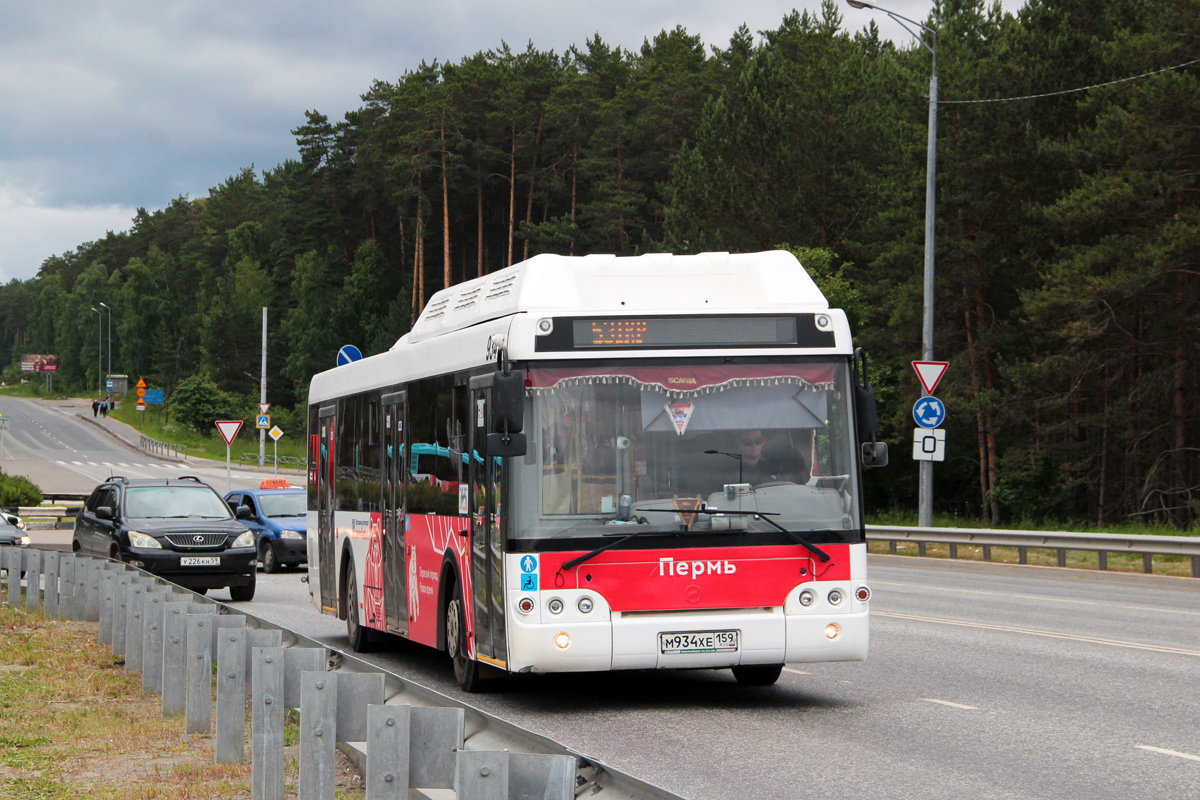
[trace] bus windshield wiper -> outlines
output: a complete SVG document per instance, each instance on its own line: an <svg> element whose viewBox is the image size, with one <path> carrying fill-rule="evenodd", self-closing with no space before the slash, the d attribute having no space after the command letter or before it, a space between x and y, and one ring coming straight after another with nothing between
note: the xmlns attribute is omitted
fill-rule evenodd
<svg viewBox="0 0 1200 800"><path fill-rule="evenodd" d="M774 512L746 511L698 508L691 510L669 509L640 509L645 512L695 513L713 515L730 515L750 516L762 520L787 536L819 557L823 563L829 561L830 557L827 553L798 534L783 527L768 517L779 515Z"/></svg>
<svg viewBox="0 0 1200 800"><path fill-rule="evenodd" d="M583 555L562 563L560 570L569 570L605 551L606 551L642 534L655 532L662 533L663 531L657 527L652 527L650 530L640 529L641 520L639 520L639 529L627 534L612 542L602 546Z"/></svg>

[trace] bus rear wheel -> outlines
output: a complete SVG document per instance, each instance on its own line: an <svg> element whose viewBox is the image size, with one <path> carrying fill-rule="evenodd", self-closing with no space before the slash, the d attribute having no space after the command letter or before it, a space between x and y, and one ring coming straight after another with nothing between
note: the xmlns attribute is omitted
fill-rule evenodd
<svg viewBox="0 0 1200 800"><path fill-rule="evenodd" d="M753 665L747 666L732 667L733 674L739 685L746 686L766 686L773 685L781 675L783 665Z"/></svg>
<svg viewBox="0 0 1200 800"><path fill-rule="evenodd" d="M486 681L481 676L480 662L469 658L466 637L465 612L460 584L456 584L454 594L446 609L446 632L447 650L452 660L456 679L462 689L468 693L478 693L486 690Z"/></svg>
<svg viewBox="0 0 1200 800"><path fill-rule="evenodd" d="M358 611L358 590L354 566L351 565L348 572L346 586L346 594L347 612L346 616L347 632L351 648L357 652L369 652L371 643L368 629L361 624Z"/></svg>

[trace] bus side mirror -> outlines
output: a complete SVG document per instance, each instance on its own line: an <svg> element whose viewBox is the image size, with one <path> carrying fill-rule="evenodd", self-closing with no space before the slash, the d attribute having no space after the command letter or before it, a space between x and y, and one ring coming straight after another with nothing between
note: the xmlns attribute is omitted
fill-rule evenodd
<svg viewBox="0 0 1200 800"><path fill-rule="evenodd" d="M521 433L512 434L498 433L489 433L486 439L486 457L524 456L527 451L527 442L525 434Z"/></svg>
<svg viewBox="0 0 1200 800"><path fill-rule="evenodd" d="M862 463L864 467L886 467L888 464L888 448L886 443L882 442L866 442L861 444L861 453Z"/></svg>
<svg viewBox="0 0 1200 800"><path fill-rule="evenodd" d="M525 374L523 370L498 370L493 374L491 405L492 403L492 432L512 434L521 433L523 426L525 382Z"/></svg>

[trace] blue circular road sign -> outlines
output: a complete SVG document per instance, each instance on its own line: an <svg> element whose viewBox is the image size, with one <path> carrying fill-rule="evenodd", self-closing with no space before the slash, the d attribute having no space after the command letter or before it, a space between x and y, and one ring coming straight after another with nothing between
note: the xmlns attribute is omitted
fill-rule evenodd
<svg viewBox="0 0 1200 800"><path fill-rule="evenodd" d="M337 357L337 366L341 366L362 359L362 353L358 348L352 345L345 345L339 351Z"/></svg>
<svg viewBox="0 0 1200 800"><path fill-rule="evenodd" d="M940 400L932 396L926 396L919 399L913 407L913 418L920 427L928 429L936 428L944 422L946 415L946 408Z"/></svg>

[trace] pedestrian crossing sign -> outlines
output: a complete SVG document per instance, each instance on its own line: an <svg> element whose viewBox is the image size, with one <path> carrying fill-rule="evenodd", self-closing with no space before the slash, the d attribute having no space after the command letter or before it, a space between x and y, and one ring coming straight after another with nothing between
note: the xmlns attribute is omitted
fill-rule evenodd
<svg viewBox="0 0 1200 800"><path fill-rule="evenodd" d="M261 414L257 416L256 429L267 429L271 428L270 416L265 414Z"/></svg>

